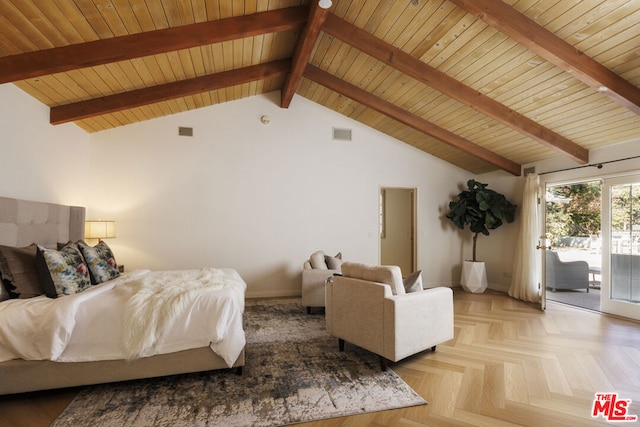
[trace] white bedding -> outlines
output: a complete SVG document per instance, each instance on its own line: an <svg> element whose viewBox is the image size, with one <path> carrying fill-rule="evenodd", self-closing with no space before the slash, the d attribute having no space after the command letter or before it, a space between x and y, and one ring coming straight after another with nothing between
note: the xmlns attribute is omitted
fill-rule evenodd
<svg viewBox="0 0 640 427"><path fill-rule="evenodd" d="M208 346L231 367L244 348L245 338L242 322L246 284L234 269L202 269L201 270L159 271L140 270L126 273L115 279L92 287L82 293L51 299L44 296L22 300L14 299L0 303L0 362L11 359L48 360L67 362L127 359ZM152 337L147 334L136 338L125 325L135 324L125 314L129 303L148 314L137 317L152 324L142 325ZM145 301L157 299L174 299L182 296L181 309L167 316L161 305L144 306ZM152 298L164 288L183 288L164 297ZM145 297L132 302L131 297L140 292L147 292ZM132 345L132 340L143 340L145 345ZM192 292L191 288L201 288L199 292ZM183 298L185 288L190 297Z"/></svg>

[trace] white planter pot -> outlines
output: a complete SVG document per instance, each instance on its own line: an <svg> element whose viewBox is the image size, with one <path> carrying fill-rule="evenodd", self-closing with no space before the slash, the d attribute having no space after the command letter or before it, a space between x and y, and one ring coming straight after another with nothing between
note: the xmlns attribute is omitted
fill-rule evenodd
<svg viewBox="0 0 640 427"><path fill-rule="evenodd" d="M464 261L461 279L461 286L465 291L473 293L483 293L488 286L486 274L485 263L483 262Z"/></svg>

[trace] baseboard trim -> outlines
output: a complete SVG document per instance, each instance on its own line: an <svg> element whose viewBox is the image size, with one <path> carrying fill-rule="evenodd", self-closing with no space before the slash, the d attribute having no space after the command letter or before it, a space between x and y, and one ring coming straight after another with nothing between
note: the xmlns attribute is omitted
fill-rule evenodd
<svg viewBox="0 0 640 427"><path fill-rule="evenodd" d="M292 297L301 297L301 290L269 290L267 291L247 291L245 295L246 299L263 298L269 298Z"/></svg>

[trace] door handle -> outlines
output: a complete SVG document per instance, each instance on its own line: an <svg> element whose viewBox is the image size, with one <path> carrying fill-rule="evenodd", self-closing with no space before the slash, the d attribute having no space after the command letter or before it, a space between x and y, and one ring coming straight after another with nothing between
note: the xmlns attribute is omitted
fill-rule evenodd
<svg viewBox="0 0 640 427"><path fill-rule="evenodd" d="M550 239L546 238L546 236L542 237L541 237L536 248L538 250L542 249L547 250L551 250L552 248L551 244L550 243ZM549 242L548 246L547 247L547 242Z"/></svg>

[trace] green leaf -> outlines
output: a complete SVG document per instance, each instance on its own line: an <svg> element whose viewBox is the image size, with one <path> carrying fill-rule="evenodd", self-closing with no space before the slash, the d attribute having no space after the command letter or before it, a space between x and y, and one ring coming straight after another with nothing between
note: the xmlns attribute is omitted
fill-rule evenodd
<svg viewBox="0 0 640 427"><path fill-rule="evenodd" d="M516 206L510 203L505 196L487 188L488 184L481 183L472 179L467 181L468 189L461 192L449 203L449 210L446 215L454 224L457 228L464 229L468 226L471 232L475 234L480 233L489 236L489 230L495 229L503 225L504 221L513 223Z"/></svg>

